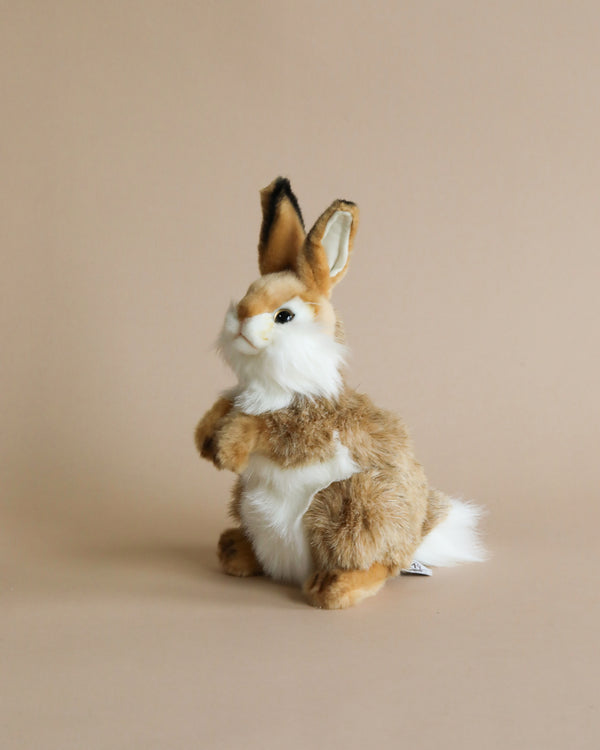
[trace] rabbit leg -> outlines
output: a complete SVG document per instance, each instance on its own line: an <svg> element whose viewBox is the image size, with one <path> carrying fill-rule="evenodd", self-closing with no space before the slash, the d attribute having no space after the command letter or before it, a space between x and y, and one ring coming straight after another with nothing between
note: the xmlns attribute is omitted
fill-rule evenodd
<svg viewBox="0 0 600 750"><path fill-rule="evenodd" d="M218 556L224 571L229 575L241 577L253 576L262 574L262 569L255 555L250 542L244 534L242 530L238 528L232 528L223 532L220 537L218 544Z"/></svg>
<svg viewBox="0 0 600 750"><path fill-rule="evenodd" d="M346 608L358 603L367 597L375 595L383 586L387 578L397 574L397 569L376 562L366 570L343 570L323 571L315 573L308 579L303 588L309 603L313 606L325 609L339 609Z"/></svg>
<svg viewBox="0 0 600 750"><path fill-rule="evenodd" d="M303 519L317 571L346 570L366 571L378 562L399 569L409 565L420 540L427 500L427 486L422 483L409 485L393 466L386 469L359 472L348 479L333 483L316 495Z"/></svg>

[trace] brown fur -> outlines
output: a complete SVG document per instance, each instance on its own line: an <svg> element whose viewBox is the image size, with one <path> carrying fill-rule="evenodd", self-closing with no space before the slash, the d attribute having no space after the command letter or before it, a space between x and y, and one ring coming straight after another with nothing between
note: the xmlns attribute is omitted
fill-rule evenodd
<svg viewBox="0 0 600 750"><path fill-rule="evenodd" d="M356 604L368 597L376 594L382 587L389 576L397 575L398 570L375 562L368 570L336 570L316 573L308 579L303 588L309 603L316 607L326 609L342 609Z"/></svg>
<svg viewBox="0 0 600 750"><path fill-rule="evenodd" d="M315 318L319 320L330 333L334 332L336 328L336 315L333 307L328 299L315 289L309 289L300 281L296 275L288 272L271 273L262 277L251 285L243 299L239 302L236 310L240 322L250 317L263 313L272 313L297 296L310 305Z"/></svg>
<svg viewBox="0 0 600 750"><path fill-rule="evenodd" d="M250 542L240 529L235 528L227 530L221 534L218 545L218 556L224 571L228 574L233 576L244 577L253 576L262 574L262 569L255 555Z"/></svg>
<svg viewBox="0 0 600 750"><path fill-rule="evenodd" d="M335 434L347 449L360 470L346 480L335 482L317 493L303 518L305 532L311 547L315 571L303 587L310 604L325 608L347 607L378 591L388 577L409 565L424 536L448 514L449 498L429 487L421 465L416 461L406 428L398 417L373 405L369 398L345 386L336 400L311 400L298 396L289 407L255 416L239 412L228 399L220 399L199 423L195 441L202 455L219 467L240 474L246 468L251 452L264 455L285 469L333 459L337 445ZM313 305L317 316L336 339L343 340L343 330L328 299L333 285L346 273L347 265L332 279L322 240L327 223L335 211L348 211L353 217L349 248L351 252L359 211L350 201L336 201L323 213L305 239L301 213L287 180L279 178L261 193L263 221L259 246L259 265L263 276L252 284L237 309L239 320L266 312L272 313L296 295ZM219 543L219 557L226 572L235 575L253 575L261 571L243 527L224 532ZM239 477L233 491L230 509L232 517L242 524L240 512L244 484Z"/></svg>
<svg viewBox="0 0 600 750"><path fill-rule="evenodd" d="M306 289L305 285L294 274L287 272L281 272L262 277L252 284L244 297L237 306L237 313L240 321L252 316L267 312L272 313L291 299L297 296L310 303L316 303L320 302L319 295Z"/></svg>
<svg viewBox="0 0 600 750"><path fill-rule="evenodd" d="M203 457L214 461L215 451L215 445L213 439L217 431L217 426L220 421L232 408L232 400L223 397L219 399L203 417L197 426L195 432L195 443L199 452Z"/></svg>
<svg viewBox="0 0 600 750"><path fill-rule="evenodd" d="M430 489L428 497L427 513L423 524L422 535L424 537L436 526L444 520L449 515L450 505L447 495L436 489Z"/></svg>
<svg viewBox="0 0 600 750"><path fill-rule="evenodd" d="M358 226L358 207L349 201L337 200L321 215L307 236L303 250L298 254L297 271L299 276L308 288L316 289L326 297L330 296L332 287L341 280L347 270L352 249L354 237ZM325 252L321 243L328 221L337 210L351 213L353 218L350 235L349 254L347 263L341 271L335 276L331 277Z"/></svg>
<svg viewBox="0 0 600 750"><path fill-rule="evenodd" d="M250 452L260 453L285 468L332 459L335 452L334 430L362 470L347 480L333 483L316 495L304 518L305 527L312 546L315 562L320 569L353 568L367 569L375 562L402 568L411 562L413 553L423 539L423 529L427 513L429 491L423 469L414 457L409 437L402 422L389 412L376 408L366 396L346 388L337 401L297 399L290 407L258 416L247 415L233 410L222 420L216 440L215 464L240 473L246 467ZM240 488L234 495L233 515L239 517Z"/></svg>
<svg viewBox="0 0 600 750"><path fill-rule="evenodd" d="M251 453L261 449L265 444L266 440L264 423L260 418L242 413L237 410L233 410L218 423L218 432L213 440L215 444L213 460L218 469L225 469L240 474L246 467Z"/></svg>
<svg viewBox="0 0 600 750"><path fill-rule="evenodd" d="M242 523L241 514L241 506L243 494L243 484L241 478L238 477L232 489L232 498L229 507L229 516L240 524Z"/></svg>
<svg viewBox="0 0 600 750"><path fill-rule="evenodd" d="M263 223L261 229L259 247L259 268L262 275L288 270L295 270L298 253L304 242L305 234L302 218L295 197L291 191L288 181L282 178L278 178L261 191L261 205L263 213Z"/></svg>
<svg viewBox="0 0 600 750"><path fill-rule="evenodd" d="M214 424L216 432L211 437L211 458L218 467L241 473L247 465L250 453L258 452L286 468L331 459L335 451L334 431L362 470L348 479L333 483L316 494L303 520L318 575L330 581L324 594L308 582L305 587L310 603L323 608L338 608L355 603L379 590L389 575L409 565L417 548L426 534L448 514L448 499L442 492L429 489L422 467L415 459L410 439L403 423L395 415L374 406L367 396L345 387L337 401L297 399L287 408L257 416L244 414L220 400L202 421L196 435L204 434L206 422ZM231 515L241 523L240 509L243 487L238 478L230 508ZM251 574L236 572L242 563L229 564L219 552L225 571L238 575ZM364 578L363 572L388 570L386 575ZM229 409L215 424L215 417L224 412ZM246 550L241 560L250 559ZM248 570L256 569L248 562ZM328 578L335 571L337 578Z"/></svg>

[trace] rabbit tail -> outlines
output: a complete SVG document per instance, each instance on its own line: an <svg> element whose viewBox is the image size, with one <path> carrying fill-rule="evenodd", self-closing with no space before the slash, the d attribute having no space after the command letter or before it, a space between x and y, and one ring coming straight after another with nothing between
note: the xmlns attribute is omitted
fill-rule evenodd
<svg viewBox="0 0 600 750"><path fill-rule="evenodd" d="M423 526L423 539L414 556L417 561L434 566L451 566L465 562L484 561L488 556L480 539L477 526L482 514L482 509L475 505L450 497L435 489L431 489L428 498L428 510Z"/></svg>

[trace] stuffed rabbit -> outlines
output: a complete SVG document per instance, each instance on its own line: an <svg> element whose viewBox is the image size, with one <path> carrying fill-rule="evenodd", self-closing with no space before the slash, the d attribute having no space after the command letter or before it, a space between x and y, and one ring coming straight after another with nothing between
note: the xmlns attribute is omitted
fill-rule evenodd
<svg viewBox="0 0 600 750"><path fill-rule="evenodd" d="M230 511L238 526L222 533L217 552L225 573L236 576L264 575L302 585L309 604L324 608L346 608L377 592L388 578L396 575L414 560L438 566L483 559L484 553L476 533L478 509L430 488L421 465L416 461L406 428L398 417L373 405L368 397L349 388L343 374L345 347L340 323L329 299L333 288L346 274L358 221L358 207L349 201L335 200L306 235L299 205L287 179L278 178L260 193L263 217L258 251L260 275L240 302L229 306L219 340L219 350L238 378L238 386L223 395L199 422L195 436L200 455L237 474Z"/></svg>

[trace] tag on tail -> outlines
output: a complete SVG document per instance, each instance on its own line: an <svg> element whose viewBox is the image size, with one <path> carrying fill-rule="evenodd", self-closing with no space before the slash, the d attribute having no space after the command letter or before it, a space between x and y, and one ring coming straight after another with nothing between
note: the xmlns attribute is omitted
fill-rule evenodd
<svg viewBox="0 0 600 750"><path fill-rule="evenodd" d="M406 575L417 575L432 576L432 571L421 563L415 560L411 563L409 567L401 570L401 574Z"/></svg>

